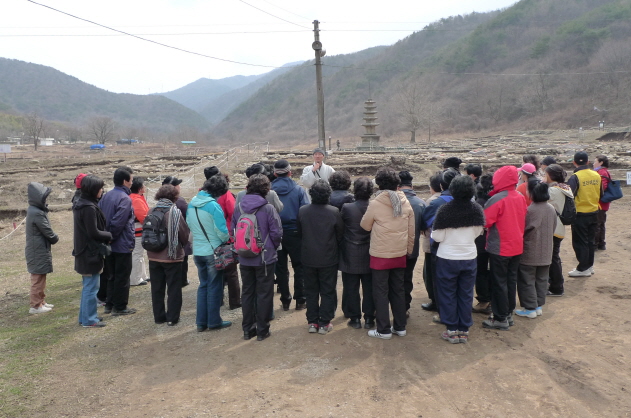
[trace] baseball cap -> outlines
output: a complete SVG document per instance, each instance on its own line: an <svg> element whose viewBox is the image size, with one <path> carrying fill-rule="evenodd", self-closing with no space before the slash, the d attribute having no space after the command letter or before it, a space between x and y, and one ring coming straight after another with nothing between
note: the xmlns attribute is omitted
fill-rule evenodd
<svg viewBox="0 0 631 418"><path fill-rule="evenodd" d="M535 166L531 163L526 163L522 165L522 167L517 171L520 171L526 174L531 175L535 173L537 171L536 170Z"/></svg>
<svg viewBox="0 0 631 418"><path fill-rule="evenodd" d="M579 165L583 165L587 164L588 160L588 155L587 153L583 151L578 151L580 152L576 152L574 156L574 162Z"/></svg>

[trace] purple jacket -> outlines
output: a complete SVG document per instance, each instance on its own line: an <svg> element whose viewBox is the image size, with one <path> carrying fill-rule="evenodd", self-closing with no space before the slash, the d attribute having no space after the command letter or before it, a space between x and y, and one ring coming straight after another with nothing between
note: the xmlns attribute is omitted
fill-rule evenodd
<svg viewBox="0 0 631 418"><path fill-rule="evenodd" d="M244 266L262 266L277 262L277 249L280 244L283 233L281 220L275 208L268 203L266 199L257 194L246 194L240 201L240 207L236 205L231 223L231 231L234 231L238 220L241 215L241 207L245 213L253 213L258 209L256 216L261 238L265 240L263 255L251 258L239 257L239 262Z"/></svg>
<svg viewBox="0 0 631 418"><path fill-rule="evenodd" d="M112 234L112 240L111 247L113 252L122 253L130 253L133 251L135 244L134 226L135 218L131 200L129 196L130 192L129 188L122 186L118 186L102 196L99 205L106 219L106 230Z"/></svg>

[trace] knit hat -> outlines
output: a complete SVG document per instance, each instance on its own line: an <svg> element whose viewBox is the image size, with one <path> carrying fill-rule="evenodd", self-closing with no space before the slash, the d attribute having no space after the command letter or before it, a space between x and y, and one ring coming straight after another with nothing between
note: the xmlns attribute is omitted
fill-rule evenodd
<svg viewBox="0 0 631 418"><path fill-rule="evenodd" d="M459 169L459 167L462 162L462 160L457 157L450 157L445 160L443 164L443 168L444 168L453 167L451 168Z"/></svg>
<svg viewBox="0 0 631 418"><path fill-rule="evenodd" d="M575 153L574 158L574 162L579 165L586 165L588 162L588 155L585 151L580 151Z"/></svg>
<svg viewBox="0 0 631 418"><path fill-rule="evenodd" d="M76 188L79 189L81 188L81 182L83 178L87 176L87 174L81 173L77 175L74 181Z"/></svg>
<svg viewBox="0 0 631 418"><path fill-rule="evenodd" d="M526 163L522 165L522 167L517 171L520 171L528 175L531 175L535 173L536 171L536 169L534 165L530 163Z"/></svg>
<svg viewBox="0 0 631 418"><path fill-rule="evenodd" d="M412 186L412 182L413 178L409 171L400 171L399 174L400 181L402 186Z"/></svg>
<svg viewBox="0 0 631 418"><path fill-rule="evenodd" d="M291 170L291 166L287 160L283 159L276 161L274 165L274 173L277 174L285 174L290 172Z"/></svg>
<svg viewBox="0 0 631 418"><path fill-rule="evenodd" d="M204 173L205 177L207 180L211 177L215 175L220 173L220 170L215 166L210 166L212 167L208 167L204 168Z"/></svg>
<svg viewBox="0 0 631 418"><path fill-rule="evenodd" d="M541 164L544 165L549 166L557 163L555 158L551 156L548 156L543 159Z"/></svg>
<svg viewBox="0 0 631 418"><path fill-rule="evenodd" d="M168 176L163 180L162 185L170 184L174 186L176 186L182 183L183 180L177 178L173 176Z"/></svg>

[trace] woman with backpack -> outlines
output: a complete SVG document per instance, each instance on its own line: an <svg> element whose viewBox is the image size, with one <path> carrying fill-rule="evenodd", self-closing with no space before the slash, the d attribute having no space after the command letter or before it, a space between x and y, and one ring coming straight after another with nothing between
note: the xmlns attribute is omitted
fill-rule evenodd
<svg viewBox="0 0 631 418"><path fill-rule="evenodd" d="M104 215L97 203L102 196L104 183L102 179L92 175L88 175L81 180L80 187L81 195L73 202L74 236L74 248L72 253L75 258L75 271L82 276L82 290L78 321L83 327L92 328L104 327L105 323L97 315L97 302L96 295L100 286L100 278L104 265L104 253L99 249L105 249L105 245L113 239L111 233L106 230L106 220Z"/></svg>
<svg viewBox="0 0 631 418"><path fill-rule="evenodd" d="M242 293L241 298L243 318L242 325L245 340L249 340L256 335L258 341L263 341L271 335L269 320L272 316L273 306L275 264L277 260L277 249L280 244L282 236L282 225L277 210L265 199L271 187L269 180L264 174L254 174L249 179L245 194L234 211L231 222L231 229L234 233L234 248L239 258L239 265L242 281Z"/></svg>
<svg viewBox="0 0 631 418"><path fill-rule="evenodd" d="M550 198L548 202L553 206L557 214L557 221L553 236L553 247L552 258L549 271L549 284L547 296L556 297L561 297L564 293L564 278L562 268L562 262L560 258L560 247L565 235L565 226L560 216L564 211L567 198L573 203L573 194L570 186L565 183L566 179L566 172L559 164L552 164L546 167L544 182L548 184Z"/></svg>
<svg viewBox="0 0 631 418"><path fill-rule="evenodd" d="M597 216L597 222L595 238L595 245L598 250L606 250L605 233L606 232L605 225L607 217L607 212L609 209L611 202L607 202L599 201L599 208ZM593 169L601 176L602 190L604 192L608 189L611 178L609 171L608 172L609 162L608 157L604 155L597 155L593 163Z"/></svg>
<svg viewBox="0 0 631 418"><path fill-rule="evenodd" d="M180 210L175 204L179 194L178 190L171 184L165 184L160 187L155 195L156 205L147 215L143 227L143 236L147 231L148 222L155 222L161 214L162 218L160 222L163 230L166 226L166 244L162 250L155 247L154 251L146 248L149 261L149 268L153 314L155 323L160 324L166 322L168 326L174 326L179 322L182 303L182 263L185 255L184 248L189 242L190 230ZM167 303L165 311L165 292L167 297Z"/></svg>
<svg viewBox="0 0 631 418"><path fill-rule="evenodd" d="M201 189L188 205L187 214L187 221L192 233L194 262L198 270L198 275L200 283L197 294L197 312L196 317L197 331L202 332L208 329L219 329L228 327L233 324L229 321L223 321L220 314L220 308L223 297L223 271L215 269L214 249L228 240L229 236L223 212L216 199L225 194L229 188L224 176L210 176Z"/></svg>

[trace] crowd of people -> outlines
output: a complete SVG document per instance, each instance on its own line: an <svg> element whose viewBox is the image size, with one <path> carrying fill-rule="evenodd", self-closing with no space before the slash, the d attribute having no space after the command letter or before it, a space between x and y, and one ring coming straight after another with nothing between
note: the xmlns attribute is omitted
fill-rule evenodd
<svg viewBox="0 0 631 418"><path fill-rule="evenodd" d="M312 164L302 169L301 186L292 179L292 167L284 158L271 165L259 163L247 168L248 186L235 196L229 189L230 178L215 166L204 169L206 181L189 204L181 195L181 180L169 175L155 194L155 207L148 208L144 178L135 176L131 167L120 167L113 173L114 188L104 194L104 181L96 176L81 174L74 180L78 191L73 198L75 271L83 278L78 324L89 329L106 326L96 307L102 305L104 314L115 316L135 314L136 310L128 306L130 286L150 285L154 323L178 325L182 304L182 288L188 285L188 257L192 255L198 276L196 325L198 332L229 327L233 324L220 316L227 286L229 309L242 309L242 338L264 340L271 335L270 321L274 319L274 292L279 292L282 310L306 310L307 332L322 334L330 333L338 305L338 270L342 279L341 311L352 329L368 329L368 336L383 339L406 336L412 298L414 269L422 252L422 274L429 301L420 305L423 310L438 312L432 319L446 327L441 337L451 343L467 343L474 312L490 316L481 324L488 329L509 330L515 323L513 315L533 319L541 315L547 298L564 296L564 277L559 253L567 224L572 226L572 246L579 264L567 274L571 277L588 277L594 274L594 251L606 249L605 224L609 203L600 201L611 180L606 156L598 155L591 170L587 153L580 151L572 158L575 169L571 176L551 157L525 156L521 168L510 165L485 173L480 165L468 164L461 173L462 161L456 157L446 158L442 169L429 178L430 197L423 201L412 188L413 174L388 167L379 168L374 178L360 177L353 180L347 171L337 171L324 163L325 152L316 148ZM46 200L52 189L35 182L28 184L29 207L26 222L26 262L31 277L30 314L49 312L54 307L45 300L46 275L52 272L51 245L59 241L48 220ZM289 260L293 271L293 290L290 285Z"/></svg>

